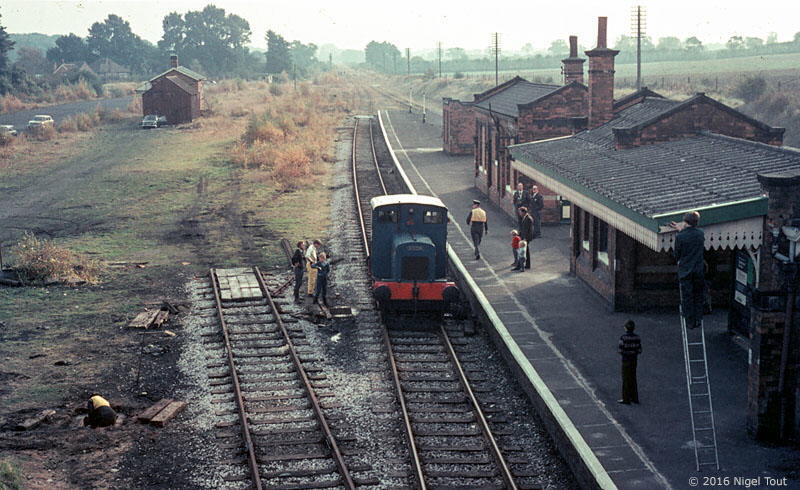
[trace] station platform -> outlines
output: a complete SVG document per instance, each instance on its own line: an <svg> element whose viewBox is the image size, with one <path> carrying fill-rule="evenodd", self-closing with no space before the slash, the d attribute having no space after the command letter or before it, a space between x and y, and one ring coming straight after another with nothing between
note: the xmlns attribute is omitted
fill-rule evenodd
<svg viewBox="0 0 800 490"><path fill-rule="evenodd" d="M632 314L611 312L608 304L569 272L569 225L542 227L542 237L532 242L532 269L522 273L511 271L510 231L517 224L473 186L473 157L446 156L441 149L441 117L429 113L424 124L421 115L400 111L384 111L383 118L389 140L401 165L419 193L438 196L449 208L452 220L449 230L450 243L531 365L552 393L615 485L622 489L689 488L710 486L703 476L730 477L727 485L712 485L744 488L748 480L751 488L800 488L800 449L796 447L770 447L757 444L746 432L748 352L727 333L727 311L718 311L705 318L710 376L716 420L720 469L696 471L685 379L680 325L677 313L663 312ZM621 361L616 348L627 318L635 321L644 346L638 367L640 405L623 405L616 402L621 396ZM483 238L480 260L475 260L466 220L473 199L479 199L488 215L489 234Z"/></svg>

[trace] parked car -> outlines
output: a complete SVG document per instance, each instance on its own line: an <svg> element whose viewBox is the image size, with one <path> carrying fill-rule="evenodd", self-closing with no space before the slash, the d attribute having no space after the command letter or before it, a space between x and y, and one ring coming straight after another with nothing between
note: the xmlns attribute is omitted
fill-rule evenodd
<svg viewBox="0 0 800 490"><path fill-rule="evenodd" d="M17 136L18 132L17 131L14 127L13 125L0 125L0 136Z"/></svg>
<svg viewBox="0 0 800 490"><path fill-rule="evenodd" d="M48 115L35 115L33 119L28 122L28 128L33 130L47 126L51 126L54 125L54 121L52 117Z"/></svg>
<svg viewBox="0 0 800 490"><path fill-rule="evenodd" d="M145 115L141 123L141 128L145 129L162 127L161 126L167 123L165 116L149 115Z"/></svg>

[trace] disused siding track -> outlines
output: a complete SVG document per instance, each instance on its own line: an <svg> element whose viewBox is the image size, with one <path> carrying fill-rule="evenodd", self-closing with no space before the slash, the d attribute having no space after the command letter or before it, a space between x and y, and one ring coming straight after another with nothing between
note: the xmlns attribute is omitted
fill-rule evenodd
<svg viewBox="0 0 800 490"><path fill-rule="evenodd" d="M463 343L451 338L446 327L458 328L450 318L441 323L416 320L412 331L407 327L391 330L384 324L383 338L400 413L405 430L414 486L420 488L518 488L509 465L493 434L493 429L476 395L476 391L487 391L486 387L474 388L460 362L454 345ZM363 246L369 255L369 240L371 229L369 198L388 193L381 174L381 166L376 154L370 117L368 136L359 131L359 119L355 124L353 138L352 163L355 199L359 214Z"/></svg>
<svg viewBox="0 0 800 490"><path fill-rule="evenodd" d="M208 368L219 416L237 415L236 421L217 423L217 438L223 441L222 448L231 451L230 470L223 477L230 485L257 489L356 488L356 483L350 473L365 468L349 468L339 444L331 429L323 400L333 395L319 391L326 388L324 375L313 366L314 354L308 350L302 329L292 327L283 319L258 269L254 268L236 279L236 295L222 288L229 280L213 268L210 272L210 285L220 330L204 334L206 344L219 345Z"/></svg>

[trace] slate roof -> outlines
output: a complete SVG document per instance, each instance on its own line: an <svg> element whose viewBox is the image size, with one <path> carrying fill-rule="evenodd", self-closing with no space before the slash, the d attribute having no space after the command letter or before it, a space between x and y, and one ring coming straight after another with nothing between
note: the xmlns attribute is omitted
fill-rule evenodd
<svg viewBox="0 0 800 490"><path fill-rule="evenodd" d="M96 61L90 65L95 72L99 74L112 73L129 73L132 71L128 68L120 65L115 62L109 58L104 58Z"/></svg>
<svg viewBox="0 0 800 490"><path fill-rule="evenodd" d="M475 94L475 99L471 104L488 111L491 107L492 112L501 114L512 117L518 117L518 105L529 103L548 95L562 87L559 85L532 83L520 77L516 77L500 85L480 94Z"/></svg>
<svg viewBox="0 0 800 490"><path fill-rule="evenodd" d="M511 154L517 160L600 202L652 220L661 215L689 210L716 207L761 198L761 189L756 177L758 173L800 170L800 152L707 132L675 141L661 142L620 150L614 149L613 127L633 126L672 109L678 102L660 99L648 99L619 113L617 118L602 126L569 137L510 146ZM716 221L739 219L730 216L726 219L721 213Z"/></svg>
<svg viewBox="0 0 800 490"><path fill-rule="evenodd" d="M150 82L165 75L174 70L179 72L182 74L194 79L198 81L205 80L206 77L183 66L179 66L173 69L172 67L149 80Z"/></svg>
<svg viewBox="0 0 800 490"><path fill-rule="evenodd" d="M197 94L197 90L195 86L187 83L179 77L173 75L171 76L169 75L165 78L177 86L185 92L189 94L193 95Z"/></svg>

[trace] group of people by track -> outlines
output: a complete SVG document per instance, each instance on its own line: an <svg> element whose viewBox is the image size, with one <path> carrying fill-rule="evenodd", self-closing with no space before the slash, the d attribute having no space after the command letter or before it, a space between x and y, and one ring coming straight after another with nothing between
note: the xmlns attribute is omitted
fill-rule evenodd
<svg viewBox="0 0 800 490"><path fill-rule="evenodd" d="M300 291L303 281L303 276L307 274L307 295L313 298L313 303L317 304L321 300L323 305L328 306L327 297L327 289L331 266L328 255L324 250L321 240L306 241L302 240L297 242L295 251L291 259L292 268L294 273L294 302L300 302Z"/></svg>

